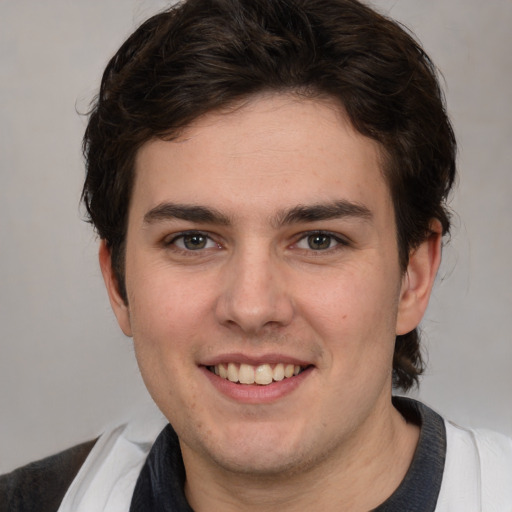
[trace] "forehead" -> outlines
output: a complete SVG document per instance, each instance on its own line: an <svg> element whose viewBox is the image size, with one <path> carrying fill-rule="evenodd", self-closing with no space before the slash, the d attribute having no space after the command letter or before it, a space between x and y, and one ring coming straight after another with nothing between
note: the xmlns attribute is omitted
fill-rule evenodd
<svg viewBox="0 0 512 512"><path fill-rule="evenodd" d="M301 204L330 202L342 199L362 203L388 201L389 195L382 173L381 152L379 144L355 131L342 107L335 100L321 99L306 99L291 95L274 94L256 97L228 111L207 114L189 125L175 141L152 140L139 149L136 159L136 174L131 208L139 215L165 201L212 206L234 216L255 215Z"/></svg>

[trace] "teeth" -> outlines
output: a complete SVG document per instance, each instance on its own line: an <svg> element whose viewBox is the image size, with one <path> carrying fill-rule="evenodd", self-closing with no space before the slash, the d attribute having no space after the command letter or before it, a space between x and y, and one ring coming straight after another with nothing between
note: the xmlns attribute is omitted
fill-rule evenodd
<svg viewBox="0 0 512 512"><path fill-rule="evenodd" d="M232 382L238 382L238 378L239 374L237 366L233 363L229 363L228 365L227 372L227 378Z"/></svg>
<svg viewBox="0 0 512 512"><path fill-rule="evenodd" d="M228 372L226 366L222 364L220 364L214 368L218 368L218 375L223 378L226 379L227 379L228 375Z"/></svg>
<svg viewBox="0 0 512 512"><path fill-rule="evenodd" d="M283 380L285 376L284 366L282 363L278 363L274 369L273 374L273 380L278 381L279 381Z"/></svg>
<svg viewBox="0 0 512 512"><path fill-rule="evenodd" d="M234 383L250 385L252 384L265 385L298 375L302 371L302 367L298 365L278 363L273 367L269 364L262 364L257 366L253 366L248 364L225 363L219 364L209 368L215 374Z"/></svg>
<svg viewBox="0 0 512 512"><path fill-rule="evenodd" d="M255 371L255 379L254 379L257 384L263 385L270 384L273 380L273 372L269 364L264 364L257 367Z"/></svg>
<svg viewBox="0 0 512 512"><path fill-rule="evenodd" d="M241 364L240 367L239 372L238 379L241 384L253 384L255 380L255 373L253 367L249 365L245 364Z"/></svg>

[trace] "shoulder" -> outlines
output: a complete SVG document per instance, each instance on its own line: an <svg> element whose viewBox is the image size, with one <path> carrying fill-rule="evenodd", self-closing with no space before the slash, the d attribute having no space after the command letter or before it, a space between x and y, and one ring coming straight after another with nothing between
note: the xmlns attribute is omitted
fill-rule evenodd
<svg viewBox="0 0 512 512"><path fill-rule="evenodd" d="M512 439L504 435L489 430L464 428L446 421L447 445L445 471L440 498L441 504L448 505L453 502L462 500L468 504L474 505L479 504L481 510L492 512L511 511L512 507ZM453 510L463 510L457 507ZM452 510L449 506L446 510Z"/></svg>
<svg viewBox="0 0 512 512"><path fill-rule="evenodd" d="M96 439L88 442L75 446L57 454L22 467L0 477L0 512L29 512L33 511L42 512L57 510L69 486L95 444Z"/></svg>
<svg viewBox="0 0 512 512"><path fill-rule="evenodd" d="M135 410L122 422L116 422L107 427L104 432L99 438L71 484L59 508L59 512L83 512L117 510L129 510L131 499L136 482L147 456L157 436L168 423L166 419L153 403Z"/></svg>
<svg viewBox="0 0 512 512"><path fill-rule="evenodd" d="M448 446L447 453L456 458L461 456L463 452L470 454L482 478L484 478L491 474L495 477L499 477L500 474L505 474L512 477L512 438L506 436L500 433L484 429L471 429L461 427L450 422L446 422ZM511 488L512 478L508 482Z"/></svg>

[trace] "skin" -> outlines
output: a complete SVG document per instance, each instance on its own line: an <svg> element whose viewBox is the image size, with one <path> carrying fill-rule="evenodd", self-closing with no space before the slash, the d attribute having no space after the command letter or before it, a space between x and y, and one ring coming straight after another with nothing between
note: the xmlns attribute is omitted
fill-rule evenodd
<svg viewBox="0 0 512 512"><path fill-rule="evenodd" d="M99 259L113 308L124 334L133 336L137 359L147 388L178 434L187 472L186 494L194 510L297 510L300 505L307 510L370 510L391 495L403 478L412 459L419 429L407 423L391 404L391 370L395 336L415 329L424 313L440 259L440 226L432 221L433 234L411 254L407 272L400 271L392 201L381 168L379 144L355 132L338 103L330 100L309 100L278 94L255 97L232 111L211 113L193 122L176 141L150 141L141 148L136 159L136 178L130 207L126 251L127 305L121 300L111 268L109 250L102 242ZM229 359L235 362L300 362L308 371L270 387L227 383L205 367ZM319 218L320 207L341 206L332 218ZM307 206L311 219L299 214Z"/></svg>

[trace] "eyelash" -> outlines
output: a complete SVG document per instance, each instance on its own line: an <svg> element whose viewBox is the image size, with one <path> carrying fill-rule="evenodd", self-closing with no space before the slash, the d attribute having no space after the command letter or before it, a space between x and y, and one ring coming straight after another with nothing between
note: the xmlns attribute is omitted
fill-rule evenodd
<svg viewBox="0 0 512 512"><path fill-rule="evenodd" d="M300 250L304 250L309 251L315 253L322 253L334 251L350 246L349 241L345 238L341 237L339 234L330 232L328 231L317 230L313 231L309 231L300 235L297 240L293 245ZM333 241L337 244L333 247L328 247L324 249L312 249L311 247L308 249L303 249L297 246L300 242L306 240L311 237L315 237L316 236L325 237L329 238L331 242Z"/></svg>
<svg viewBox="0 0 512 512"><path fill-rule="evenodd" d="M220 246L212 237L209 233L201 231L194 230L190 230L175 234L171 239L164 239L164 246L183 253L189 253L200 252L204 248L192 249L188 249L177 246L176 242L181 239L185 239L187 237L202 237L205 239L206 243L211 242L215 243L218 246Z"/></svg>
<svg viewBox="0 0 512 512"><path fill-rule="evenodd" d="M337 234L328 231L316 230L314 231L310 231L300 234L292 245L292 247L309 252L316 253L322 253L335 251L350 245L349 241ZM200 247L195 250L181 247L175 244L181 239L185 239L187 237L201 237L205 239L205 244L213 242L219 248L221 247L219 243L215 241L209 233L195 230L191 230L175 234L170 240L164 239L164 246L180 252L182 253L189 254L196 252L201 252L209 247ZM334 241L336 245L322 249L304 248L298 247L299 243L315 236L329 238L329 246Z"/></svg>

